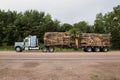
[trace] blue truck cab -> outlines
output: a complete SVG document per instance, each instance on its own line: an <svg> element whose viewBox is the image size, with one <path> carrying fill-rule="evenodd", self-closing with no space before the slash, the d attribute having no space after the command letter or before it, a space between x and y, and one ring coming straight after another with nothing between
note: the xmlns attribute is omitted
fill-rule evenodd
<svg viewBox="0 0 120 80"><path fill-rule="evenodd" d="M38 40L36 36L33 36L29 35L28 37L24 37L26 38L22 41L24 42L15 42L15 48L16 52L22 52L24 50L39 49L40 49L38 44Z"/></svg>

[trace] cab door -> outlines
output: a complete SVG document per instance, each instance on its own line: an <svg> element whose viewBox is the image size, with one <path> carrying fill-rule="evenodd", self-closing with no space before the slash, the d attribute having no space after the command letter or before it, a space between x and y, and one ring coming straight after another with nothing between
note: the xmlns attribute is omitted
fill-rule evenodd
<svg viewBox="0 0 120 80"><path fill-rule="evenodd" d="M29 39L27 37L24 41L25 45L25 47L29 47Z"/></svg>

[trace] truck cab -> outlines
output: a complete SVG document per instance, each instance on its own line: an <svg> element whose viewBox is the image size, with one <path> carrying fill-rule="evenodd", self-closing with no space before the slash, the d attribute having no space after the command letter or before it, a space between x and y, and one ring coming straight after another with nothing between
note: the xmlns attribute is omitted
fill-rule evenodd
<svg viewBox="0 0 120 80"><path fill-rule="evenodd" d="M15 42L15 48L16 52L22 52L24 50L31 50L40 49L39 45L38 44L38 40L36 36L33 36L29 35L28 37L24 37L26 38L22 41L24 42Z"/></svg>

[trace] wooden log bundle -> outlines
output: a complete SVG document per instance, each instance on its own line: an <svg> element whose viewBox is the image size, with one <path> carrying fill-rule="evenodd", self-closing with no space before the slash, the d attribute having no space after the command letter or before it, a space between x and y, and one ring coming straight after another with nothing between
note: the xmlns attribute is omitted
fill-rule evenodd
<svg viewBox="0 0 120 80"><path fill-rule="evenodd" d="M110 40L109 42L110 37L111 36L107 34L103 34L89 33L84 33L80 34L80 45L83 46L110 46Z"/></svg>
<svg viewBox="0 0 120 80"><path fill-rule="evenodd" d="M76 34L74 35L67 32L46 32L44 36L44 45L47 46L71 46L71 44L73 44L77 47L75 48L79 48L80 45L81 47L84 46L94 46L92 47L96 46L100 47L103 46L101 47L106 46L110 46L110 42L109 38L110 40L110 35L106 34L102 34L92 33L88 33Z"/></svg>
<svg viewBox="0 0 120 80"><path fill-rule="evenodd" d="M47 32L46 34L45 32L44 39L44 44L47 46L65 46L63 45L69 46L70 44L71 39L70 41L71 37L71 34L66 32Z"/></svg>

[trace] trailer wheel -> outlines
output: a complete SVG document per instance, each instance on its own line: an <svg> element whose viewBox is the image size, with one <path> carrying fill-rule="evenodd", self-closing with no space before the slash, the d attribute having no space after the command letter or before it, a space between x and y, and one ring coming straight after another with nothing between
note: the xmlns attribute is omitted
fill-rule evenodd
<svg viewBox="0 0 120 80"><path fill-rule="evenodd" d="M54 52L54 48L52 47L47 48L49 49L49 52Z"/></svg>
<svg viewBox="0 0 120 80"><path fill-rule="evenodd" d="M99 47L95 47L94 50L96 52L100 52L100 48Z"/></svg>
<svg viewBox="0 0 120 80"><path fill-rule="evenodd" d="M42 52L47 52L47 48L45 47L43 47L42 50Z"/></svg>
<svg viewBox="0 0 120 80"><path fill-rule="evenodd" d="M83 48L83 51L86 52L86 48Z"/></svg>
<svg viewBox="0 0 120 80"><path fill-rule="evenodd" d="M107 47L103 47L102 51L104 52L108 52L108 48Z"/></svg>
<svg viewBox="0 0 120 80"><path fill-rule="evenodd" d="M87 47L85 50L85 51L90 52L92 51L92 48L91 47Z"/></svg>
<svg viewBox="0 0 120 80"><path fill-rule="evenodd" d="M15 48L16 52L22 52L22 51L21 47L17 47Z"/></svg>

